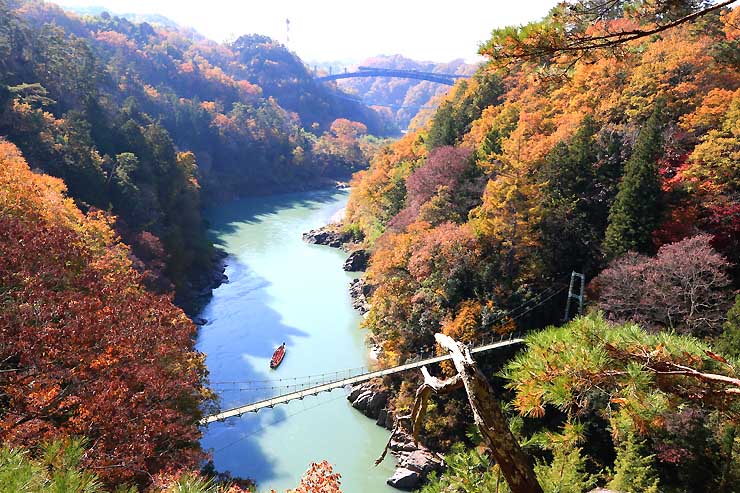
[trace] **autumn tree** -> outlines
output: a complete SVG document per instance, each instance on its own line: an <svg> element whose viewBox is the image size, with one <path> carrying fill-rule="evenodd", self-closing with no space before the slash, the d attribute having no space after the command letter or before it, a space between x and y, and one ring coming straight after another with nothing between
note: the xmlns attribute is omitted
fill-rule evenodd
<svg viewBox="0 0 740 493"><path fill-rule="evenodd" d="M308 469L301 478L300 482L296 489L287 491L287 493L341 493L340 487L341 481L340 482L341 475L333 470L331 464L326 461L322 461L318 463L311 463Z"/></svg>
<svg viewBox="0 0 740 493"><path fill-rule="evenodd" d="M405 183L406 195L406 203L404 209L388 223L397 228L403 228L418 218L434 225L448 221L459 222L466 218L467 212L477 204L483 184L471 158L470 149L447 146L437 148L430 152L425 162L410 175Z"/></svg>
<svg viewBox="0 0 740 493"><path fill-rule="evenodd" d="M32 446L62 436L85 436L91 445L83 456L82 465L95 468L106 483L138 482L143 486L160 469L193 467L203 457L198 444L200 407L211 395L204 387L206 373L202 356L193 350L194 325L168 297L151 294L141 286L141 276L132 269L128 248L119 243L111 228L111 220L97 211L84 216L67 196L61 180L32 172L13 145L0 141L0 284L3 292L3 308L0 312L0 390L4 396L0 408L0 439L7 444Z"/></svg>
<svg viewBox="0 0 740 493"><path fill-rule="evenodd" d="M732 4L734 0L724 0L715 2L698 0L683 2L664 0L652 2L636 2L620 0L575 0L558 3L543 20L520 27L507 27L494 30L492 38L480 48L480 53L490 57L496 64L504 66L521 61L549 64L559 63L570 67L580 59L593 60L611 54L621 54L627 51L626 45L700 19Z"/></svg>
<svg viewBox="0 0 740 493"><path fill-rule="evenodd" d="M656 257L652 258L629 254L615 261L593 281L598 293L597 307L605 312L610 319L621 321L636 321L653 328L662 328L695 335L716 335L720 332L729 301L729 279L726 273L729 266L728 262L712 248L710 235L701 235L661 247Z"/></svg>
<svg viewBox="0 0 740 493"><path fill-rule="evenodd" d="M610 210L604 243L604 250L608 258L615 258L629 251L644 253L651 253L653 249L652 233L659 226L662 214L661 188L658 173L657 161L661 152L661 130L662 108L658 105L639 132L632 154L627 162L615 201Z"/></svg>

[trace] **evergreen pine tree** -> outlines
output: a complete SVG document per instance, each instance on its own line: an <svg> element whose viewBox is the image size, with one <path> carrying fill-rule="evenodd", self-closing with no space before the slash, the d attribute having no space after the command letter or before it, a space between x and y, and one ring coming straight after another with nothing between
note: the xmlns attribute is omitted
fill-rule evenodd
<svg viewBox="0 0 740 493"><path fill-rule="evenodd" d="M654 456L642 454L643 445L633 433L629 433L624 441L618 449L615 464L614 477L607 487L611 489L626 493L659 493L659 480L653 464Z"/></svg>
<svg viewBox="0 0 740 493"><path fill-rule="evenodd" d="M540 461L535 467L536 474L545 493L580 493L591 490L596 484L597 478L586 471L586 462L581 449L577 447L570 447L564 444L553 447L553 459L550 465Z"/></svg>
<svg viewBox="0 0 740 493"><path fill-rule="evenodd" d="M659 225L661 217L661 190L656 161L660 154L662 142L661 133L661 122L662 106L659 102L653 113L640 131L631 156L627 162L615 201L609 212L609 221L603 246L604 252L608 258L615 258L629 251L644 253L651 253L653 249L652 233Z"/></svg>
<svg viewBox="0 0 740 493"><path fill-rule="evenodd" d="M714 346L720 352L725 355L740 358L740 295L737 295L734 306L727 312L727 319L723 327L723 332Z"/></svg>
<svg viewBox="0 0 740 493"><path fill-rule="evenodd" d="M603 235L603 226L598 228L598 221L593 218L606 212L599 210L603 207L598 201L598 189L595 173L595 165L598 159L598 149L595 138L598 128L592 117L586 116L569 143L563 142L556 145L545 158L539 173L543 185L545 214L540 225L543 242L548 247L542 251L544 263L552 277L557 278L574 270L590 269L594 266L588 262L596 257L599 240Z"/></svg>

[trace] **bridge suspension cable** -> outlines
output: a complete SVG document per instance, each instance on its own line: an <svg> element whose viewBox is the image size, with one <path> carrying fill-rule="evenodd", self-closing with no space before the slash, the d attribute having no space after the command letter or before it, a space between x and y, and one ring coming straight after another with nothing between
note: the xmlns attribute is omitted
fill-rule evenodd
<svg viewBox="0 0 740 493"><path fill-rule="evenodd" d="M241 392L263 390L274 390L286 388L295 388L309 386L336 381L369 372L370 368L366 366L361 366L347 369L310 375L272 379L254 379L210 382L209 385L219 392L230 391L237 391ZM521 318L559 294L567 288L566 284L559 285L555 284L517 306L499 315L488 323L493 324L504 321L513 321ZM427 348L411 358L425 357L431 354L431 349ZM260 385L255 387L239 388L233 388L237 386L250 386L253 385ZM498 327L504 327L506 324L499 324Z"/></svg>
<svg viewBox="0 0 740 493"><path fill-rule="evenodd" d="M241 392L286 389L294 389L294 391L246 405L237 407L205 417L201 421L202 425L251 412L256 412L261 409L298 399L387 375L426 365L440 362L450 358L450 356L436 356L433 348L426 348L415 355L406 359L397 366L371 372L367 367L360 367L344 370L300 377L265 380L254 380L219 382L212 383L231 386L256 383L265 384L260 387L214 389L220 392L235 391ZM523 317L564 291L568 285L553 285L514 308L497 317L491 324L505 320L514 321ZM507 334L493 332L478 342L476 346L469 344L472 353L477 353L512 345L524 343L523 339L511 333ZM312 378L321 380L312 382ZM299 383L298 380L307 380ZM331 374L334 378L328 378Z"/></svg>
<svg viewBox="0 0 740 493"><path fill-rule="evenodd" d="M205 425L217 421L222 421L228 418L238 416L250 412L256 412L265 408L272 408L277 405L289 402L293 400L301 400L306 397L338 388L363 382L388 375L451 359L452 355L437 356L426 359L415 357L398 366L324 384L298 391L262 400L248 405L240 406L201 418L200 424ZM471 353L477 353L510 346L522 344L524 340L510 333L505 340L503 334L500 335L500 341L471 348Z"/></svg>

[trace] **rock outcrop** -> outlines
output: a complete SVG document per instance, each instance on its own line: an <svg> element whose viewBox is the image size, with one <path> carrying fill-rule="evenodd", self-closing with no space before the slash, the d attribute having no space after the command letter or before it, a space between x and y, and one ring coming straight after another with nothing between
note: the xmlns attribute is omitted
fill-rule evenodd
<svg viewBox="0 0 740 493"><path fill-rule="evenodd" d="M350 282L349 290L352 301L352 306L356 309L363 315L369 311L370 307L368 299L374 290L372 286L365 282L364 278L358 278Z"/></svg>
<svg viewBox="0 0 740 493"><path fill-rule="evenodd" d="M422 478L418 472L410 469L400 467L395 470L393 475L387 480L387 484L397 489L407 491L412 491L418 488L422 482Z"/></svg>
<svg viewBox="0 0 740 493"><path fill-rule="evenodd" d="M222 284L228 282L228 278L225 273L226 267L227 254L221 250L215 249L213 255L211 268L198 273L198 275L187 282L184 287L175 299L176 304L182 307L186 313L191 317L199 313L212 298L212 291ZM199 323L200 319L195 324L204 325Z"/></svg>
<svg viewBox="0 0 740 493"><path fill-rule="evenodd" d="M354 272L365 271L367 268L370 255L368 251L363 249L358 249L351 252L344 264L343 269L349 272Z"/></svg>
<svg viewBox="0 0 740 493"><path fill-rule="evenodd" d="M344 232L339 229L336 224L331 224L321 228L315 229L303 234L302 239L308 243L328 246L336 248L342 248L353 239L352 234L348 232Z"/></svg>
<svg viewBox="0 0 740 493"><path fill-rule="evenodd" d="M427 476L433 471L439 471L444 467L443 457L421 445L416 445L411 435L402 431L397 431L390 443L389 448L391 452L398 460L398 467L387 483L397 489L409 491L419 488L426 480ZM366 382L352 387L349 394L348 399L354 407L370 418L375 419L377 424L391 430L394 425L393 413L388 407L389 392L383 385L375 382Z"/></svg>
<svg viewBox="0 0 740 493"><path fill-rule="evenodd" d="M387 480L388 484L398 489L407 490L417 489L423 484L430 473L434 471L440 471L444 466L443 457L421 445L415 445L413 439L408 433L397 432L389 447L394 456L398 458L398 466L393 476Z"/></svg>
<svg viewBox="0 0 740 493"><path fill-rule="evenodd" d="M386 406L388 401L388 391L382 385L371 382L367 382L353 386L348 397L353 407L357 409L370 418L377 420L380 415L381 411L386 410L386 416L387 412Z"/></svg>

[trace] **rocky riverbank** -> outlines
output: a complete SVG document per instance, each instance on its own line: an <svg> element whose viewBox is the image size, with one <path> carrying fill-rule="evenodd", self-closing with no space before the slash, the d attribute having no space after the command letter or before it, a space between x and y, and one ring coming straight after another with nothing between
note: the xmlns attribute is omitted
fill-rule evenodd
<svg viewBox="0 0 740 493"><path fill-rule="evenodd" d="M200 313L210 300L212 296L212 291L229 280L225 273L227 254L220 250L214 248L214 251L211 268L203 270L189 280L183 289L178 294L175 301L185 312L191 318ZM203 325L207 322L203 318L194 317L193 322L197 325Z"/></svg>
<svg viewBox="0 0 740 493"><path fill-rule="evenodd" d="M370 259L370 254L366 249L358 248L354 238L351 233L343 231L340 223L334 222L320 228L314 229L302 235L303 240L308 243L340 248L350 253L342 268L349 272L361 272L366 270ZM363 315L369 311L369 304L368 300L374 288L365 282L364 278L357 278L350 282L349 289L353 307Z"/></svg>
<svg viewBox="0 0 740 493"><path fill-rule="evenodd" d="M360 272L366 270L370 259L370 254L367 250L363 249L354 249L350 254L343 266L343 270L350 272Z"/></svg>
<svg viewBox="0 0 740 493"><path fill-rule="evenodd" d="M307 233L303 233L302 238L308 243L321 245L348 250L348 246L354 239L351 232L343 231L340 225L333 223L322 227L311 230Z"/></svg>
<svg viewBox="0 0 740 493"><path fill-rule="evenodd" d="M413 437L404 431L397 430L392 437L388 448L397 459L398 464L394 473L386 482L398 490L413 491L425 483L429 474L434 471L440 471L444 466L443 456L421 445L414 444ZM380 383L371 381L353 386L347 398L353 407L375 421L377 425L392 431L394 427L394 415L389 403L390 391ZM315 229L303 234L303 240L309 243L323 245L342 249L350 253L343 267L345 271L358 272L366 270L371 254L366 250L359 248L351 234L343 230L340 223L333 222L321 228ZM353 307L364 315L370 310L369 298L375 288L361 277L351 281L349 289Z"/></svg>
<svg viewBox="0 0 740 493"><path fill-rule="evenodd" d="M375 288L366 282L364 278L356 278L349 283L349 290L353 308L357 310L363 315L367 313L370 309L369 298Z"/></svg>
<svg viewBox="0 0 740 493"><path fill-rule="evenodd" d="M390 486L402 490L410 491L418 488L424 483L431 472L440 470L444 467L443 456L428 449L421 445L416 445L411 435L403 431L396 431L389 444L389 449L399 462L394 474L386 481ZM377 425L392 431L394 424L393 412L389 406L389 391L380 383L371 381L356 385L351 388L348 398L353 407L360 411L368 417L375 420Z"/></svg>

